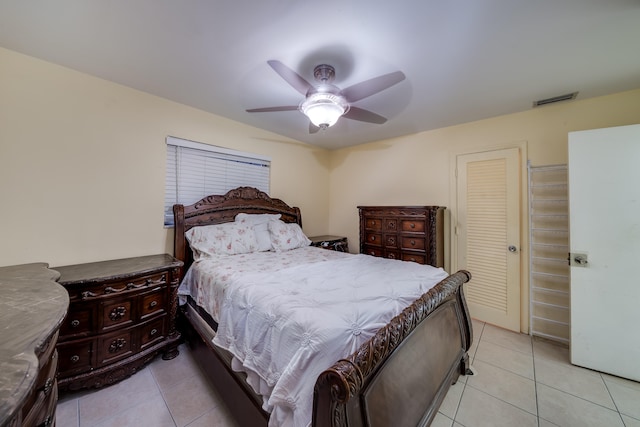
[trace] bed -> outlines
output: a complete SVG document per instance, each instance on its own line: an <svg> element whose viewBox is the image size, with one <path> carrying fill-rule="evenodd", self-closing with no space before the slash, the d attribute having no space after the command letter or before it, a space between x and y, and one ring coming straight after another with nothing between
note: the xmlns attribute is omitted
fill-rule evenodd
<svg viewBox="0 0 640 427"><path fill-rule="evenodd" d="M430 425L449 388L460 376L470 374L468 352L472 341L471 321L464 297L462 285L470 280L470 274L463 270L450 275L439 269L428 269L411 262L387 260L366 255L344 254L323 249L301 247L286 254L272 251L265 253L267 261L255 262L253 251L243 256L247 272L233 272L222 303L208 305L200 296L189 298L190 291L183 291L181 326L198 363L217 388L240 426L292 425L335 426L401 426ZM276 286L283 286L278 295L293 294L295 303L281 304L292 310L301 301L309 300L318 308L297 310L305 316L324 318L330 325L338 315L331 314L343 301L328 302L330 291L312 297L294 289L296 281L313 283L310 288L339 282L342 272L354 268L362 273L364 265L371 274L357 277L357 293L364 293L367 301L378 285L361 286L376 275L382 278L380 288L391 293L385 297L394 304L373 304L383 310L380 319L372 319L375 329L369 325L353 329L350 343L360 343L352 348L334 349L335 343L312 347L291 371L309 386L299 395L303 403L293 401L291 408L279 408L278 399L266 399L260 384L265 384L276 395L281 371L273 382L267 373L252 372L255 353L238 355L237 336L227 332L231 328L241 329L243 322L229 307L249 307L249 314L264 309L255 301L267 301ZM194 283L190 279L206 277L198 269L207 270L206 263L198 249L192 250L186 235L194 242L194 232L202 227L235 222L239 213L250 215L277 215L282 223L302 225L300 210L251 187L240 187L225 194L209 196L189 206L175 205L175 257L184 262L183 283ZM397 295L406 281L405 276L427 275L435 282L428 285L421 279L419 288L407 290L405 295ZM285 345L257 353L259 358L268 352L270 366L277 366L276 358L287 353ZM273 267L279 263L291 263L290 254L296 262L304 263L312 257L315 261L282 269ZM262 326L255 321L243 330L259 330ZM344 285L336 285L335 297L340 297ZM261 263L270 271L255 270L254 264ZM319 272L328 267L332 270L325 277ZM368 313L372 305L363 305L362 311ZM221 263L223 257L213 257L216 265ZM286 338L278 337L276 342L287 344ZM328 306L330 311L314 312ZM407 299L417 289L421 291ZM398 312L391 317L389 310ZM300 277L306 270L308 277Z"/></svg>

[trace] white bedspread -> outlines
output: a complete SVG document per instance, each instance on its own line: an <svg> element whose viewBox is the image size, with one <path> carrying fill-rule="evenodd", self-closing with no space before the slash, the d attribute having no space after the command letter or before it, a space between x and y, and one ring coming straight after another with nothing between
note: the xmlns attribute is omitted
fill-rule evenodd
<svg viewBox="0 0 640 427"><path fill-rule="evenodd" d="M364 255L348 255L316 248L304 248L302 252L291 251L291 257L306 258L308 262L286 267L262 268L252 271L218 273L219 277L225 276L215 290L204 290L195 285L181 285L180 294L190 293L203 308L213 307L219 327L213 342L234 354L234 369L247 371L250 384L263 397L265 410L271 412L269 426L307 426L311 423L313 388L318 375L339 359L349 355L413 301L447 276L445 270L409 262L395 261ZM204 293L219 298L217 302L205 302ZM199 261L199 268L207 271L206 262Z"/></svg>

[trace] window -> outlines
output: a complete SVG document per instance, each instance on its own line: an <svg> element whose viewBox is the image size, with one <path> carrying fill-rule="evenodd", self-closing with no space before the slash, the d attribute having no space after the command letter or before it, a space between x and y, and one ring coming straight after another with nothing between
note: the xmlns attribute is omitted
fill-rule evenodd
<svg viewBox="0 0 640 427"><path fill-rule="evenodd" d="M173 205L177 203L186 205L194 203L204 197L213 194L224 194L228 191L239 186L252 186L266 193L269 193L270 169L270 158L253 154L236 151L168 136L166 140L167 147L165 193L164 218L164 226L173 226Z"/></svg>

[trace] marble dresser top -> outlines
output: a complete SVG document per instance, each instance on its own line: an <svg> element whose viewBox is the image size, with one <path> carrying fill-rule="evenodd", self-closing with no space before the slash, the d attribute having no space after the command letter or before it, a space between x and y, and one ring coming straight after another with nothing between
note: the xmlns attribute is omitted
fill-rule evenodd
<svg viewBox="0 0 640 427"><path fill-rule="evenodd" d="M0 267L0 426L5 426L21 408L22 402L28 395L36 379L39 367L36 355L58 329L67 312L69 301L68 292L56 282L60 273L48 269L46 262L7 267Z"/></svg>

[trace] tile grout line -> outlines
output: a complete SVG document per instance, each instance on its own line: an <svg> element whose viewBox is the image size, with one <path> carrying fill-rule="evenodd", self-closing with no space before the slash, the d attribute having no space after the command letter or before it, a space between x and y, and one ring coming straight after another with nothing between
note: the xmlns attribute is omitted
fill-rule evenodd
<svg viewBox="0 0 640 427"><path fill-rule="evenodd" d="M609 386L602 375L599 371L599 375L604 384L607 391L619 416L621 420L623 425L626 426L626 424L623 418L619 408L609 388Z"/></svg>
<svg viewBox="0 0 640 427"><path fill-rule="evenodd" d="M538 427L540 427L540 410L538 398L538 382L536 374L536 365L535 361L536 361L535 351L533 343L533 336L529 335L530 339L532 355L533 367L534 385L535 397L536 409L537 423Z"/></svg>
<svg viewBox="0 0 640 427"><path fill-rule="evenodd" d="M177 427L178 425L176 420L173 414L166 401L163 388L159 384L151 366L151 362L150 364L148 364L146 368L149 369L149 370L158 390L164 404L172 420L173 424Z"/></svg>

